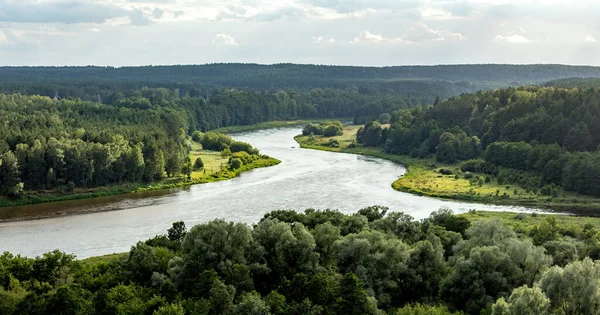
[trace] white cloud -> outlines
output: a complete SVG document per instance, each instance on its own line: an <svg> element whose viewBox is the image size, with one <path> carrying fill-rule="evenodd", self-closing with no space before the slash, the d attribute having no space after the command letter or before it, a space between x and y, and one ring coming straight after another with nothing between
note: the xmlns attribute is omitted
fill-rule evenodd
<svg viewBox="0 0 600 315"><path fill-rule="evenodd" d="M219 33L221 34L216 34L212 43L218 45L234 46L238 46L238 44L234 39L233 37L227 34Z"/></svg>
<svg viewBox="0 0 600 315"><path fill-rule="evenodd" d="M594 37L590 36L586 36L584 39L584 42L589 43L596 43L597 41Z"/></svg>
<svg viewBox="0 0 600 315"><path fill-rule="evenodd" d="M100 30L101 29L97 28L93 27L95 28L89 28L88 31L95 32L100 32Z"/></svg>
<svg viewBox="0 0 600 315"><path fill-rule="evenodd" d="M336 39L332 37L328 38L328 39L322 36L313 36L312 39L313 43L316 44L320 44L326 42L330 44L334 44L336 41Z"/></svg>
<svg viewBox="0 0 600 315"><path fill-rule="evenodd" d="M441 41L461 41L465 38L461 33L448 31L444 30L434 30L424 23L416 23L414 26L410 27L406 33L403 38L411 42Z"/></svg>
<svg viewBox="0 0 600 315"><path fill-rule="evenodd" d="M457 18L453 16L451 12L445 11L440 9L429 7L421 7L420 10L421 16L426 20L447 20Z"/></svg>
<svg viewBox="0 0 600 315"><path fill-rule="evenodd" d="M128 25L132 24L132 20L128 17L119 17L115 18L107 19L104 23L105 25L110 26L116 27L117 26L121 26Z"/></svg>
<svg viewBox="0 0 600 315"><path fill-rule="evenodd" d="M494 39L495 41L502 42L510 43L523 44L528 43L531 41L530 40L523 36L518 34L512 34L514 35L509 35L505 36L501 35L497 35Z"/></svg>
<svg viewBox="0 0 600 315"><path fill-rule="evenodd" d="M1 31L0 32L0 44L3 44L8 42L8 39L5 33Z"/></svg>
<svg viewBox="0 0 600 315"><path fill-rule="evenodd" d="M398 37L394 38L390 37L386 37L380 34L374 34L372 33L368 30L362 30L357 37L356 36L352 42L357 43L363 42L370 43L391 42L402 42L403 40L404 39Z"/></svg>

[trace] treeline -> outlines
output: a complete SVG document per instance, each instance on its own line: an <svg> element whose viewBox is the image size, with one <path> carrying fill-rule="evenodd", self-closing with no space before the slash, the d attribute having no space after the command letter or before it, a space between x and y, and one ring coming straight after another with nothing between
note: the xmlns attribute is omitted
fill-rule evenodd
<svg viewBox="0 0 600 315"><path fill-rule="evenodd" d="M76 261L74 256L55 251L33 259L4 253L0 258L0 314L261 314L358 314L502 314L596 314L599 310L600 266L591 260L600 258L599 230L589 224L563 226L552 216L538 224L515 231L501 222L482 220L473 223L446 210L435 211L427 219L416 221L408 215L374 205L348 216L335 210L298 212L281 210L268 213L254 226L217 220L195 226L188 232L183 222L174 223L167 233L134 245L124 259ZM528 215L519 213L514 219L525 219Z"/></svg>
<svg viewBox="0 0 600 315"><path fill-rule="evenodd" d="M506 82L513 84L541 83L562 78L581 77L579 78L600 77L600 68L588 66L546 65L501 65L497 64L477 65L400 66L392 67L364 67L282 64L267 65L230 63L232 64L220 64L164 66L126 67L0 67L0 79L10 79L14 81L31 81L41 77L46 81L54 81L67 79L76 80L94 79L109 82L113 81L130 82L168 82L187 83L201 81L205 86L247 87L259 90L274 88L297 88L306 89L331 87L339 89L341 82L344 86L365 82L383 82L391 80L412 79L427 79L463 82Z"/></svg>
<svg viewBox="0 0 600 315"><path fill-rule="evenodd" d="M437 96L444 99L461 94L502 87L544 83L551 80L575 77L586 78L600 78L600 67L590 67L555 65L461 65L378 67L358 67L282 64L270 65L244 64L209 64L207 65L127 67L116 68L110 67L0 67L0 93L8 94L17 93L29 95L59 96L65 98L78 98L110 104L119 97L116 92L140 90L144 87L178 89L182 98L186 95L210 99L214 90L234 88L245 90L273 93L282 90L304 93L316 89L355 90L362 94L375 96L380 95L404 96L413 103L431 104ZM358 116L371 115L366 113Z"/></svg>
<svg viewBox="0 0 600 315"><path fill-rule="evenodd" d="M40 96L0 95L0 195L18 198L26 191L54 190L60 193L70 193L76 188L87 188L137 182L152 182L177 175L190 176L194 161L190 161L189 155L191 144L190 134L197 129L205 129L207 122L198 118L202 113L212 114L207 107L194 107L198 104L205 104L202 99L179 99L176 92L164 89L144 89L137 95L117 100L113 105L77 100L59 100ZM258 151L245 143L234 141L229 137L220 135L225 142L220 150L226 149L234 154L233 169L250 163L258 157ZM245 150L246 155L238 153Z"/></svg>
<svg viewBox="0 0 600 315"><path fill-rule="evenodd" d="M423 157L435 156L438 161L449 163L481 158L485 165L478 168L481 172L500 177L502 182L519 184L528 190L537 191L545 187L545 192L561 186L567 190L600 197L600 168L598 163L600 154L597 149L600 144L600 89L569 89L541 87L522 87L461 95L445 101L437 101L431 106L393 112L391 116L391 128L383 128L377 121L366 124L357 135L358 142L370 146L383 146L387 152Z"/></svg>

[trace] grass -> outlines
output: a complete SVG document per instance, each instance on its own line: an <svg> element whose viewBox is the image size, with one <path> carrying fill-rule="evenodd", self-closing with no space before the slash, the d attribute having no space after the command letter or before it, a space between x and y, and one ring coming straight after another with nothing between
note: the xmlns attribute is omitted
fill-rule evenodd
<svg viewBox="0 0 600 315"><path fill-rule="evenodd" d="M522 188L512 184L500 185L492 177L487 183L485 179L489 175L473 173L473 177L479 177L481 183L465 179L465 174L460 171L459 164L447 164L439 163L432 158L426 159L413 158L405 155L397 155L384 152L381 148L365 147L357 146L354 142L356 133L360 126L345 126L341 136L329 137L316 137L312 140L307 136L298 136L294 139L304 148L371 156L388 160L406 166L408 171L400 178L392 183L392 187L396 190L429 197L487 203L533 207L550 209L581 214L592 214L600 209L600 198L596 198L563 191L557 197L543 196L531 193ZM453 171L453 175L443 175L438 171L442 168ZM332 147L327 144L332 139L336 139L339 143L339 147Z"/></svg>
<svg viewBox="0 0 600 315"><path fill-rule="evenodd" d="M107 263L115 261L125 261L129 255L128 251L123 253L116 253L100 256L91 257L84 259L80 260L80 262L84 265L89 265L89 266L98 264L103 263Z"/></svg>

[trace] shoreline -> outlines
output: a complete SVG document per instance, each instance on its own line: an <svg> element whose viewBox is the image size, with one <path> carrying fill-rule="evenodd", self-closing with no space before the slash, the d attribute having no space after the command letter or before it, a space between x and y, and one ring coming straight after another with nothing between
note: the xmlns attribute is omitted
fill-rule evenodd
<svg viewBox="0 0 600 315"><path fill-rule="evenodd" d="M281 161L270 156L269 158L259 160L247 165L243 165L241 168L234 171L222 171L203 178L187 180L181 177L165 179L161 182L144 184L140 183L128 183L120 185L104 187L100 187L92 190L90 189L86 192L79 192L71 194L61 195L27 196L20 199L10 199L6 198L0 199L0 212L2 208L11 207L15 207L56 202L88 199L136 193L187 187L195 185L232 179L239 176L244 172L260 168L278 165ZM24 219L16 219L14 220L0 220L0 222L20 221ZM32 220L41 219L37 217L33 217Z"/></svg>
<svg viewBox="0 0 600 315"><path fill-rule="evenodd" d="M379 148L365 147L347 148L348 138L346 135L344 140L340 140L340 147L336 148L330 147L316 143L309 143L306 136L299 135L294 138L301 148L341 153L362 155L384 159L401 165L407 169L406 173L401 177L394 181L391 185L394 190L412 194L445 200L461 201L465 201L477 203L510 206L522 206L586 216L600 216L600 200L594 200L590 197L579 197L591 199L589 200L580 200L573 198L576 202L568 202L565 197L558 201L553 198L547 197L515 198L490 197L488 196L445 193L441 193L434 191L428 191L420 190L404 184L404 181L408 178L413 178L418 171L428 170L426 164L432 160L415 158L402 155L397 155L384 152Z"/></svg>

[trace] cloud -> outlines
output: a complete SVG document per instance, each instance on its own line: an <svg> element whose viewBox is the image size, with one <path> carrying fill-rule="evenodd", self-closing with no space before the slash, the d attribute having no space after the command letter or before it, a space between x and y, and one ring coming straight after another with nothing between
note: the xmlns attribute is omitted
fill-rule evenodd
<svg viewBox="0 0 600 315"><path fill-rule="evenodd" d="M403 1L395 0L310 0L304 2L314 6L324 8L332 9L339 13L349 13L367 9L384 10L398 10L415 9L420 7L426 2L423 0L401 0Z"/></svg>
<svg viewBox="0 0 600 315"><path fill-rule="evenodd" d="M373 43L388 42L399 42L403 41L402 38L389 38L384 36L380 34L374 34L372 33L368 30L362 30L358 36L354 38L354 42L358 43L361 42Z"/></svg>
<svg viewBox="0 0 600 315"><path fill-rule="evenodd" d="M152 12L153 15L155 19L160 19L165 13L165 11L158 8L155 8Z"/></svg>
<svg viewBox="0 0 600 315"><path fill-rule="evenodd" d="M424 23L417 23L409 29L403 37L406 40L412 42L442 41L461 41L465 38L461 33L448 31L444 30L434 30Z"/></svg>
<svg viewBox="0 0 600 315"><path fill-rule="evenodd" d="M590 36L586 36L584 39L584 42L589 43L596 43L597 41L594 37Z"/></svg>
<svg viewBox="0 0 600 315"><path fill-rule="evenodd" d="M1 31L0 32L0 44L3 44L8 43L8 39L5 33Z"/></svg>
<svg viewBox="0 0 600 315"><path fill-rule="evenodd" d="M332 44L336 42L335 38L330 37L329 39L326 39L322 36L313 36L312 39L313 43L318 44L323 43L321 42L326 42L330 44Z"/></svg>
<svg viewBox="0 0 600 315"><path fill-rule="evenodd" d="M62 23L66 24L89 23L93 23L100 24L112 18L125 17L129 17L133 24L138 25L148 25L148 19L140 9L127 9L110 3L89 1L88 2L59 0L55 1L12 0L11 0L0 0L0 22L25 23Z"/></svg>
<svg viewBox="0 0 600 315"><path fill-rule="evenodd" d="M216 45L234 46L238 46L238 44L234 39L233 37L227 34L219 33L221 34L216 34L214 39L212 43Z"/></svg>
<svg viewBox="0 0 600 315"><path fill-rule="evenodd" d="M521 44L525 44L530 42L530 40L523 36L518 34L512 34L514 35L501 36L503 35L498 35L493 39L496 41L501 42L512 43Z"/></svg>

